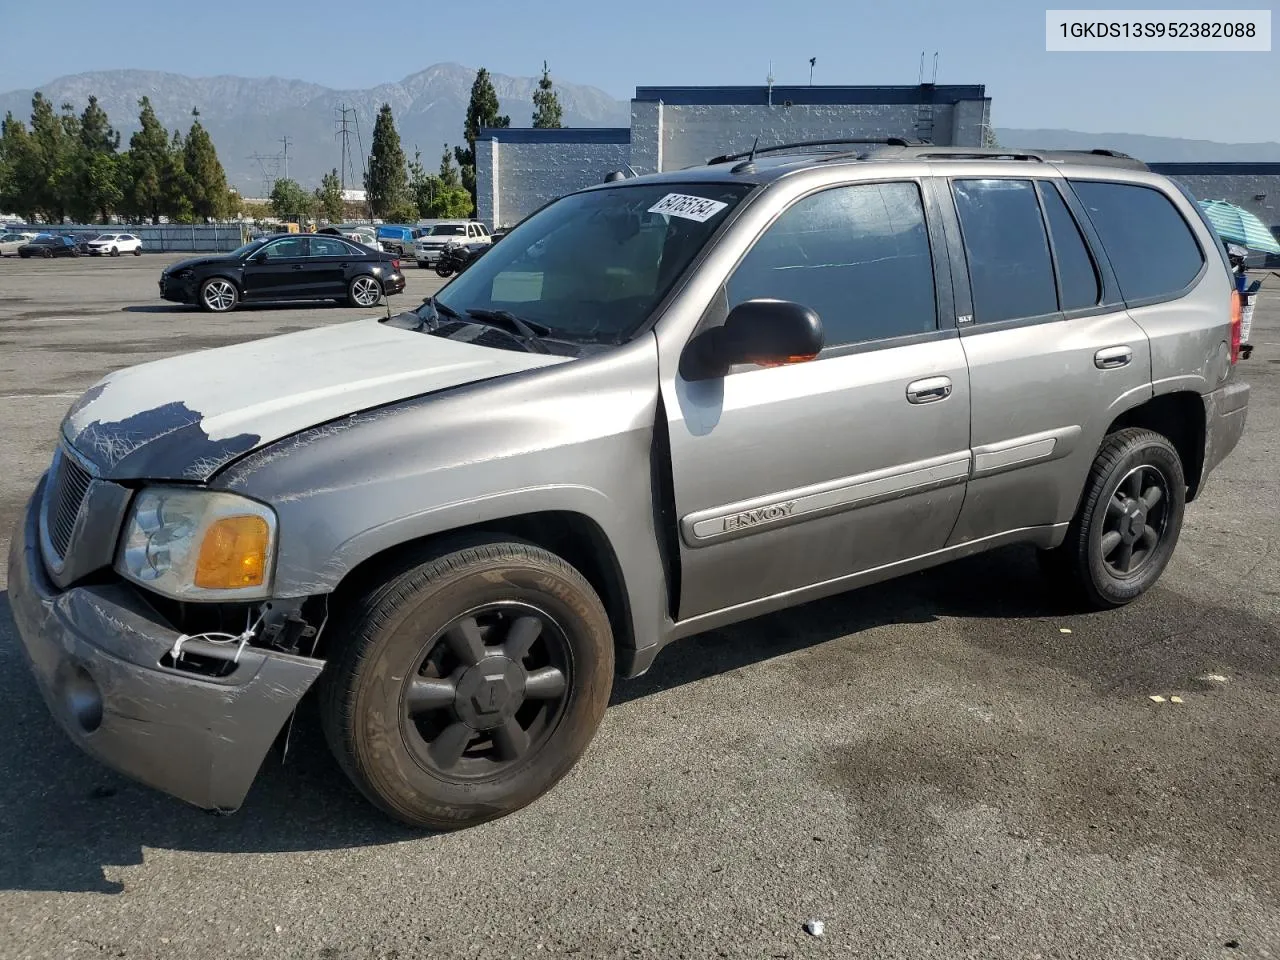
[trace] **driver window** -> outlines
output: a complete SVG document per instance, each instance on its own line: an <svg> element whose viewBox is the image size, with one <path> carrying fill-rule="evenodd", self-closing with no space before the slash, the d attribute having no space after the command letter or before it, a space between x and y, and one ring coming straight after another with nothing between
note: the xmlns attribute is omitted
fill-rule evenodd
<svg viewBox="0 0 1280 960"><path fill-rule="evenodd" d="M728 308L751 299L770 298L792 301L814 309L822 320L826 347L929 332L938 328L932 259L920 191L914 182L851 185L829 189L796 201L760 236L727 282Z"/></svg>
<svg viewBox="0 0 1280 960"><path fill-rule="evenodd" d="M263 256L269 260L274 260L303 257L307 255L307 242L305 238L294 237L282 239L269 244L263 248Z"/></svg>

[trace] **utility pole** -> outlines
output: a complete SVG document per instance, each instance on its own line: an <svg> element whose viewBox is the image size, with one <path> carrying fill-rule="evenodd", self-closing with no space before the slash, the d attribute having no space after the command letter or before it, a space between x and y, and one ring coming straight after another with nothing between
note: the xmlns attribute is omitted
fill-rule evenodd
<svg viewBox="0 0 1280 960"><path fill-rule="evenodd" d="M809 85L812 86L813 84L813 79L814 69L816 65L816 57L810 57L809 60L810 69L809 76Z"/></svg>

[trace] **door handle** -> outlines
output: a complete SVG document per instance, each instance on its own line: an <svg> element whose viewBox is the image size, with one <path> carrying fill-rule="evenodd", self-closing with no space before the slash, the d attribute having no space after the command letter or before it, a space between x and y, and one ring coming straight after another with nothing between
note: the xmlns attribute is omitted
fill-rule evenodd
<svg viewBox="0 0 1280 960"><path fill-rule="evenodd" d="M1097 350L1094 359L1095 366L1100 369L1112 369L1126 366L1132 361L1133 352L1130 347L1121 345Z"/></svg>
<svg viewBox="0 0 1280 960"><path fill-rule="evenodd" d="M302 264L296 264L292 265L291 269L296 271L304 269Z"/></svg>
<svg viewBox="0 0 1280 960"><path fill-rule="evenodd" d="M906 393L908 402L915 404L921 404L937 402L945 399L951 395L953 388L951 378L944 376L939 376L914 381L907 386Z"/></svg>

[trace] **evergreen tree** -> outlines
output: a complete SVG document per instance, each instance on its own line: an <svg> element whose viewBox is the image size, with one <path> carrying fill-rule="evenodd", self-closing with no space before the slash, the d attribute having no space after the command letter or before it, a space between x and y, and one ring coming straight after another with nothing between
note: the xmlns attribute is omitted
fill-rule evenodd
<svg viewBox="0 0 1280 960"><path fill-rule="evenodd" d="M560 128L562 124L562 108L557 95L554 91L546 61L544 61L542 76L538 83L538 89L533 95L534 111L532 124L533 128Z"/></svg>
<svg viewBox="0 0 1280 960"><path fill-rule="evenodd" d="M118 150L121 135L111 127L108 117L95 96L91 96L79 119L79 141L75 165L75 193L71 205L72 216L84 223L96 218L105 224L122 201L122 171Z"/></svg>
<svg viewBox="0 0 1280 960"><path fill-rule="evenodd" d="M183 162L186 178L187 195L194 215L206 221L227 217L229 203L229 191L224 170L218 158L213 142L199 120L199 111L193 107L192 113L193 121L183 146Z"/></svg>
<svg viewBox="0 0 1280 960"><path fill-rule="evenodd" d="M159 122L148 97L144 96L139 101L140 114L139 119L140 129L132 135L126 165L129 186L125 198L129 210L137 216L150 219L152 223L159 223L162 207L164 174L169 161L169 142L165 131Z"/></svg>
<svg viewBox="0 0 1280 960"><path fill-rule="evenodd" d="M467 144L466 148L456 146L455 155L461 170L462 184L471 196L474 207L475 195L475 143L481 128L505 128L510 126L510 117L498 114L499 102L487 69L482 67L477 72L471 91L470 99L464 125L464 134Z"/></svg>
<svg viewBox="0 0 1280 960"><path fill-rule="evenodd" d="M385 102L380 109L373 130L368 170L365 176L365 185L370 206L375 216L395 220L394 214L402 214L412 206L409 195L406 161L399 134L396 129L390 105Z"/></svg>
<svg viewBox="0 0 1280 960"><path fill-rule="evenodd" d="M37 176L34 149L25 124L9 112L0 126L0 209L17 214L25 220L29 220L36 214Z"/></svg>
<svg viewBox="0 0 1280 960"><path fill-rule="evenodd" d="M74 152L68 139L66 119L55 114L51 103L38 91L32 99L31 131L33 207L50 222L61 223L66 216L66 199L70 192Z"/></svg>
<svg viewBox="0 0 1280 960"><path fill-rule="evenodd" d="M320 187L316 189L315 194L316 205L321 215L332 224L340 223L344 218L344 201L341 183L337 169L335 168L323 175Z"/></svg>
<svg viewBox="0 0 1280 960"><path fill-rule="evenodd" d="M408 182L410 196L420 218L431 218L434 202L441 185L439 178L427 173L421 161L421 152L415 149L414 159L408 163Z"/></svg>
<svg viewBox="0 0 1280 960"><path fill-rule="evenodd" d="M454 161L454 157L446 143L444 147L440 163L439 174L439 179L444 186L451 187L461 187L461 181L459 171Z"/></svg>
<svg viewBox="0 0 1280 960"><path fill-rule="evenodd" d="M191 181L185 166L185 151L183 139L179 131L175 129L169 142L165 157L161 180L161 197L162 209L172 222L188 223L194 222L195 213L191 198L192 190Z"/></svg>

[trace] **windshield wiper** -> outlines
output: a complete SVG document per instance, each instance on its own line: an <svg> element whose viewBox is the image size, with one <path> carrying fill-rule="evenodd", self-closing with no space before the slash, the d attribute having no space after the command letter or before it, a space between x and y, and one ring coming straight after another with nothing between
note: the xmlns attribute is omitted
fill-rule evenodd
<svg viewBox="0 0 1280 960"><path fill-rule="evenodd" d="M551 328L542 324L525 320L506 310L470 309L466 311L468 317L487 325L499 328L515 335L534 352L549 353L549 349L540 341L552 332Z"/></svg>

